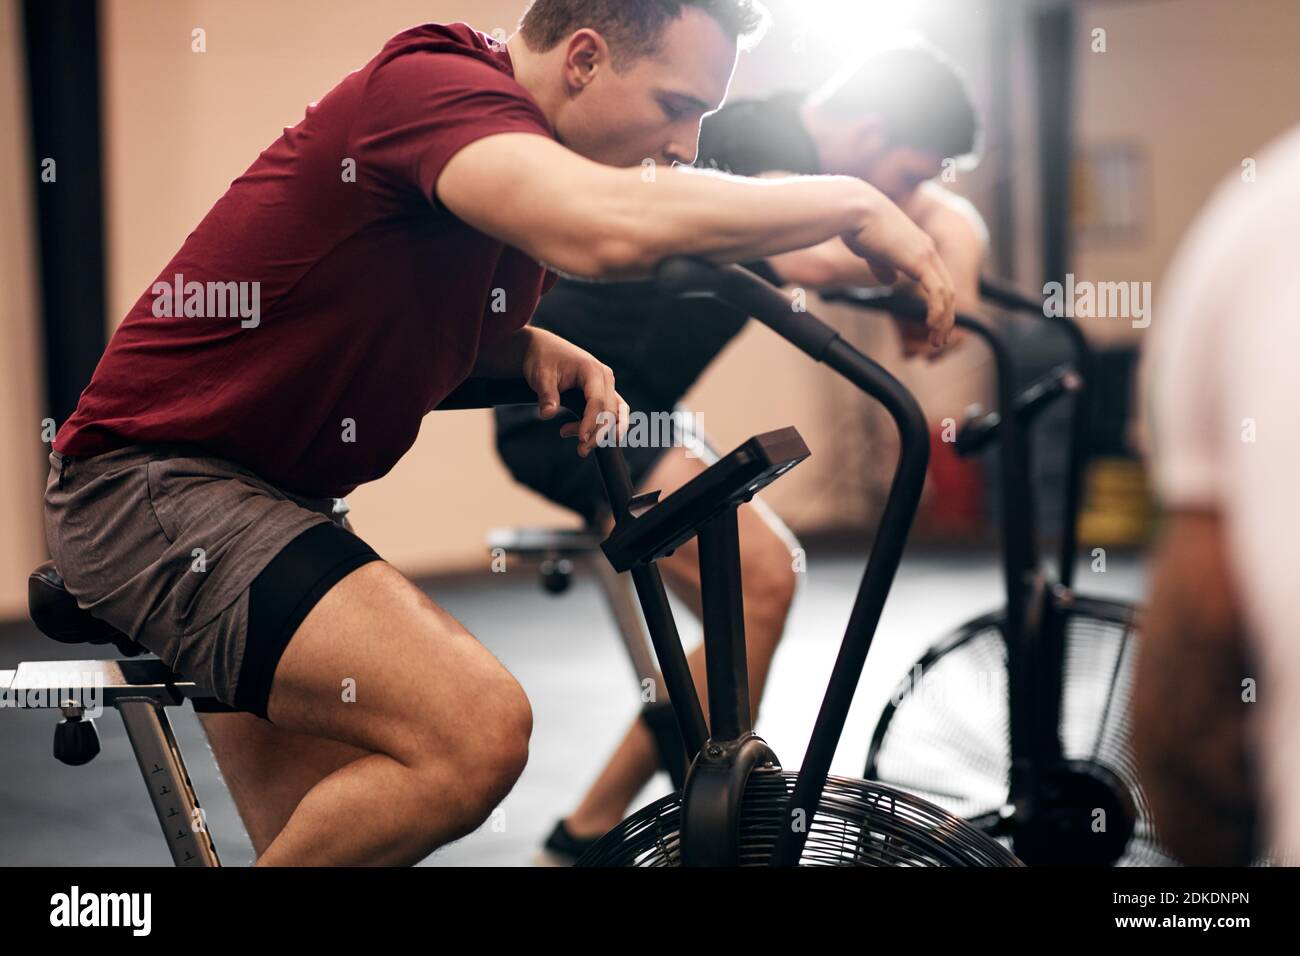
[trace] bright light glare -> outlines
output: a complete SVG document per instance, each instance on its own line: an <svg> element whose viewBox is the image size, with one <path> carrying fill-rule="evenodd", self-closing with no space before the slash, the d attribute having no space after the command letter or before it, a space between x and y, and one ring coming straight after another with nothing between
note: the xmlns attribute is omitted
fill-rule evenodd
<svg viewBox="0 0 1300 956"><path fill-rule="evenodd" d="M916 0L800 0L795 9L804 30L857 46L868 47L886 44L915 21L916 8L922 5Z"/></svg>

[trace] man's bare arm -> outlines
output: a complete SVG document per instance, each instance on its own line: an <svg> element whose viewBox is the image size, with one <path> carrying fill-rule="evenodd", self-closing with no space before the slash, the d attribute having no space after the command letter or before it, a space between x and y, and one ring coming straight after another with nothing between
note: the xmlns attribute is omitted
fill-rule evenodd
<svg viewBox="0 0 1300 956"><path fill-rule="evenodd" d="M874 273L866 262L851 253L842 240L837 238L808 248L784 253L769 258L768 262L785 283L814 290L853 287L865 288L886 285Z"/></svg>
<svg viewBox="0 0 1300 956"><path fill-rule="evenodd" d="M588 161L547 138L528 134L503 134L482 139L461 150L446 166L436 185L436 198L462 220L562 272L585 278L627 279L647 277L661 260L675 254L697 255L721 263L750 261L844 236L879 274L899 270L923 287L934 325L951 327L952 284L933 242L875 188L848 177L802 177L765 181L675 169L657 169L650 182L640 168L618 169Z"/></svg>
<svg viewBox="0 0 1300 956"><path fill-rule="evenodd" d="M1240 616L1231 589L1232 575L1219 519L1213 515L1185 512L1172 515L1156 559L1152 592L1143 624L1133 703L1134 743L1141 779L1161 838L1182 862L1193 865L1243 865L1252 861L1257 848L1256 784L1249 756L1247 718L1251 705L1242 700L1242 678L1254 672L1247 663Z"/></svg>
<svg viewBox="0 0 1300 956"><path fill-rule="evenodd" d="M974 207L938 186L920 192L915 200L903 209L933 241L954 282L957 309L975 313L980 307L979 284L988 249L988 233ZM841 240L837 239L811 247L771 257L768 261L786 283L813 289L875 286L884 284L862 259L852 254Z"/></svg>
<svg viewBox="0 0 1300 956"><path fill-rule="evenodd" d="M980 281L988 254L989 238L987 229L978 213L969 202L931 184L931 189L923 189L916 199L925 209L914 217L914 221L934 240L940 256L953 278L957 299L957 308L964 312L977 313L980 307Z"/></svg>

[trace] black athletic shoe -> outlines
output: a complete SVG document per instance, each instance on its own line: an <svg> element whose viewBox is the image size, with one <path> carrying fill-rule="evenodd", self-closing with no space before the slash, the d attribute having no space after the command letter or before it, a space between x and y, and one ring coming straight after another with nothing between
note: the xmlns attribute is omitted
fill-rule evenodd
<svg viewBox="0 0 1300 956"><path fill-rule="evenodd" d="M580 839L573 836L567 828L565 821L561 820L557 824L551 834L537 854L534 861L536 866L559 867L571 867L592 846L597 842L596 838Z"/></svg>

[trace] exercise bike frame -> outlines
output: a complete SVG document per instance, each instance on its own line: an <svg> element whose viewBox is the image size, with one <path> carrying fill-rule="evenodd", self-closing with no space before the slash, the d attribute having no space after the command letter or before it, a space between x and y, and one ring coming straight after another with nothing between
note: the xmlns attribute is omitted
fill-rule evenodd
<svg viewBox="0 0 1300 956"><path fill-rule="evenodd" d="M596 457L615 525L602 547L616 569L631 573L691 765L682 794L681 861L684 865L736 865L741 804L751 772L780 769L774 753L752 733L744 636L737 507L760 489L758 484L741 489L716 513L683 517L637 548L626 546L641 527L654 526L656 508L668 508L698 482L707 482L715 466L661 503L656 492L634 498L626 464L615 448L597 447ZM663 262L656 275L661 289L676 296L713 298L756 319L819 363L825 364L887 409L899 429L900 451L891 489L808 746L785 808L787 825L782 827L768 863L791 867L799 862L828 779L830 767L923 491L930 450L925 419L915 399L892 375L852 347L824 322L797 309L792 299L750 271L681 257ZM710 719L706 724L655 561L694 535L698 535ZM532 402L532 394L509 395L490 383L476 396L472 385L442 409ZM726 461L761 439L752 439ZM773 480L791 466L789 462L772 475Z"/></svg>
<svg viewBox="0 0 1300 956"><path fill-rule="evenodd" d="M681 256L662 263L656 275L662 290L681 297L709 297L752 317L817 362L824 364L885 408L899 431L900 451L890 491L833 670L787 808L787 816L770 861L773 866L793 866L799 863L883 608L899 565L924 486L930 452L926 420L916 400L893 376L841 338L837 332L811 314L799 311L791 298L750 271L737 266L721 267ZM701 576L712 574L715 583L707 586L726 610L710 621L706 607L706 643L710 641L709 622L722 629L734 647L739 603L739 552L733 512L724 528L709 532L710 546L701 538ZM722 672L721 665L735 661L735 654L719 656L716 676L713 655L709 654L709 686L724 689L737 675ZM752 763L739 759L732 779L733 793L741 792ZM694 854L686 845L692 834L683 827L683 862L690 862ZM691 788L689 778L682 819L689 820ZM735 830L739 800L736 796L730 827ZM733 561L738 572L734 582L726 581ZM742 725L749 724L747 691ZM713 563L723 551L728 555L720 564ZM743 654L743 630L738 641Z"/></svg>
<svg viewBox="0 0 1300 956"><path fill-rule="evenodd" d="M1051 699L1059 699L1059 670L1044 682L1036 680L1041 664L1035 659L1041 648L1036 620L1041 620L1041 595L1044 589L1036 547L1036 514L1025 504L1033 501L1030 454L1025 423L1021 416L1007 412L1016 405L1015 366L1004 337L986 323L970 315L959 313L956 318L957 327L981 339L991 351L995 369L995 383L1000 419L997 424L997 447L1002 479L999 484L1000 535L1002 546L1001 568L1006 596L1004 635L1008 648L1008 682L1012 768L1008 802L1019 807L1036 792L1035 769L1041 756L1061 752L1054 719L1047 719ZM926 321L926 306L916 300L873 290L828 292L823 299L888 313L918 323Z"/></svg>
<svg viewBox="0 0 1300 956"><path fill-rule="evenodd" d="M885 370L844 341L830 326L797 309L789 297L751 271L736 267L722 268L687 257L665 261L657 272L660 289L675 296L712 298L757 320L816 361L825 365L886 408L900 432L900 453L890 493L811 738L787 807L792 826L782 828L770 862L775 865L797 865L809 830L793 822L813 820L838 742L923 490L930 450L925 418L911 394ZM761 769L781 769L771 749L752 733L744 636L736 505L698 527L710 721L705 725L695 689L680 677L684 666L680 644L654 561L629 566L691 766L682 789L681 860L684 865L735 865L739 814L749 774ZM635 519L625 466L600 450L597 459L615 525L603 548L620 571L624 569L609 547ZM498 395L493 404L512 404Z"/></svg>
<svg viewBox="0 0 1300 956"><path fill-rule="evenodd" d="M1047 315L1041 304L994 279L981 281L981 296L996 305L1047 320L1065 332L1072 354L1073 375L1065 392L1073 395L1064 504L1066 509L1053 580L1042 564L1037 535L1037 497L1033 484L1030 427L1042 404L1033 406L1032 414L1020 414L1022 394L1016 392L1015 366L1004 336L987 322L959 313L956 325L982 339L993 353L998 407L996 434L1001 472L999 525L1006 608L967 624L920 660L923 668L990 626L1001 627L1007 648L1010 773L1007 806L970 821L991 835L1015 836L1030 829L1039 808L1047 771L1063 763L1061 731L1067 623L1074 612L1130 626L1134 609L1116 602L1077 598L1072 589L1078 543L1078 517L1082 496L1082 478L1088 455L1088 379L1093 366L1091 350L1079 326L1067 318ZM845 290L826 294L829 300L887 312L905 320L924 322L925 306L911 298L870 290ZM888 724L887 717L875 728L865 772L871 777Z"/></svg>

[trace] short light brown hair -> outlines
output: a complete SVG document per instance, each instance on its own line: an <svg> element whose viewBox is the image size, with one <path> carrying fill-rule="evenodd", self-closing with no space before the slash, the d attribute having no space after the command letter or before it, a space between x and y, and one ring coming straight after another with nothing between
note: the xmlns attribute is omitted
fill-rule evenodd
<svg viewBox="0 0 1300 956"><path fill-rule="evenodd" d="M755 46L770 25L770 15L761 0L534 0L522 18L520 29L525 42L534 52L548 52L580 29L591 28L603 36L616 57L633 59L657 53L661 48L663 32L670 22L679 18L687 8L698 9L710 15L743 50Z"/></svg>

